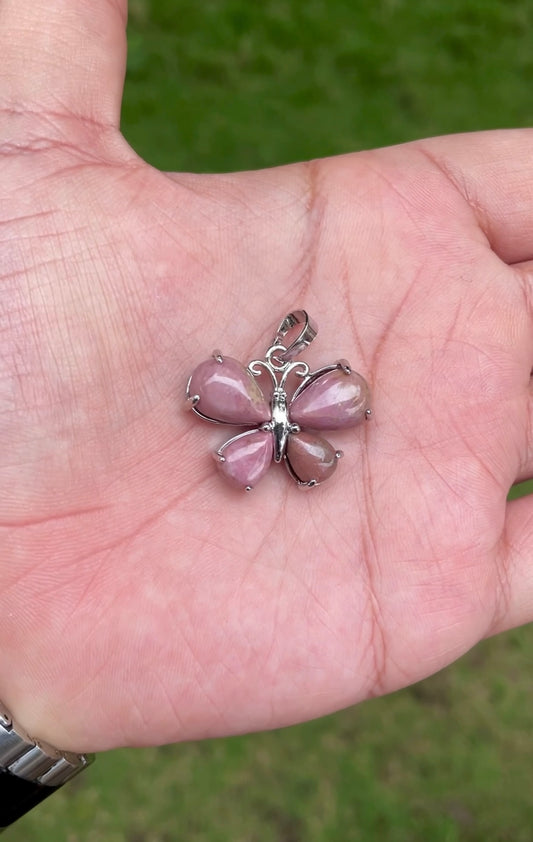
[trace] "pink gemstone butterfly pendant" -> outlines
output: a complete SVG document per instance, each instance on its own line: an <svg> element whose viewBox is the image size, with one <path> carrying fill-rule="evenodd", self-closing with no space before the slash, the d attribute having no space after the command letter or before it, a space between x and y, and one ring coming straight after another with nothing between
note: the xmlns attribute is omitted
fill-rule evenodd
<svg viewBox="0 0 533 842"><path fill-rule="evenodd" d="M211 358L197 366L187 383L186 394L188 408L205 420L220 424L235 425L250 428L224 442L215 455L219 470L232 485L246 491L252 490L268 469L273 459L277 463L284 461L290 475L301 488L309 488L319 485L331 476L342 453L316 432L328 430L339 430L352 427L371 416L369 388L364 378L352 369L347 360L341 360L312 372L306 362L294 360L316 337L318 330L305 311L299 310L287 315L281 323L271 345L262 360L252 360L247 367L215 350ZM284 338L298 328L300 332L288 346Z"/></svg>

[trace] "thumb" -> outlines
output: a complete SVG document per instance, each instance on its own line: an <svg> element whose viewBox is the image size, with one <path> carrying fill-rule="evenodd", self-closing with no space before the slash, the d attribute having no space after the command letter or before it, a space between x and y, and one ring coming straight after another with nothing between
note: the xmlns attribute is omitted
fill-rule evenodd
<svg viewBox="0 0 533 842"><path fill-rule="evenodd" d="M40 111L56 114L73 114L85 119L118 127L126 61L126 38L127 0L23 0L0 0L0 54L2 58L2 77L0 83L0 109Z"/></svg>

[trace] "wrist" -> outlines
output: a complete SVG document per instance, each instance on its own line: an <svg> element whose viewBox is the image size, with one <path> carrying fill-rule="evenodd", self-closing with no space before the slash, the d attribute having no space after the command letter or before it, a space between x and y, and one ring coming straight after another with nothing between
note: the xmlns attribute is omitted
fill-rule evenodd
<svg viewBox="0 0 533 842"><path fill-rule="evenodd" d="M91 755L81 755L57 749L38 739L30 737L0 701L0 832L58 789L86 768L92 760Z"/></svg>

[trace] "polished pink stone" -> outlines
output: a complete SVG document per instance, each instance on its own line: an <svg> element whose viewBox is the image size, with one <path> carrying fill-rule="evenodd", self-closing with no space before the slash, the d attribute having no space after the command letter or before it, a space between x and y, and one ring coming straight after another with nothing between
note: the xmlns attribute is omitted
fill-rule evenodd
<svg viewBox="0 0 533 842"><path fill-rule="evenodd" d="M313 434L303 432L290 435L287 445L286 457L293 472L300 481L306 483L313 481L320 483L329 478L335 470L338 459L335 448L326 440Z"/></svg>
<svg viewBox="0 0 533 842"><path fill-rule="evenodd" d="M365 411L369 406L369 388L363 377L353 370L348 374L341 369L336 369L319 377L302 390L292 402L290 406L290 418L303 428L322 430L347 428L355 425L364 417Z"/></svg>
<svg viewBox="0 0 533 842"><path fill-rule="evenodd" d="M235 359L224 357L221 362L211 358L200 364L193 372L189 387L189 396L198 396L199 400L195 408L204 415L214 420L239 425L256 425L270 420L270 410L261 389L255 379L245 367Z"/></svg>
<svg viewBox="0 0 533 842"><path fill-rule="evenodd" d="M273 438L271 433L257 430L231 440L222 450L223 461L221 461L219 455L215 454L219 470L231 484L243 490L254 487L268 469L272 460L273 452Z"/></svg>

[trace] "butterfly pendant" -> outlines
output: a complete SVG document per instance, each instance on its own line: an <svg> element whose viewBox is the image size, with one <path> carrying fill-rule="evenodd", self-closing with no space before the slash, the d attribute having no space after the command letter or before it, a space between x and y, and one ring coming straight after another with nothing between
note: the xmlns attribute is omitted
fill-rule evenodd
<svg viewBox="0 0 533 842"><path fill-rule="evenodd" d="M262 360L254 360L246 367L233 358L225 357L218 351L196 368L188 381L186 390L187 406L203 419L214 423L240 426L250 428L224 442L215 455L220 472L234 487L250 492L267 471L272 461L277 463L284 462L290 475L301 489L319 485L331 476L342 453L316 432L350 428L371 416L369 387L364 378L352 369L345 359L311 372L307 363L293 359L316 338L317 328L304 310L289 313L281 323L272 344ZM296 328L300 328L297 336L288 347L284 340ZM262 387L258 380L268 376L268 390ZM295 384L290 389L288 380Z"/></svg>

